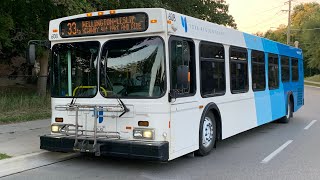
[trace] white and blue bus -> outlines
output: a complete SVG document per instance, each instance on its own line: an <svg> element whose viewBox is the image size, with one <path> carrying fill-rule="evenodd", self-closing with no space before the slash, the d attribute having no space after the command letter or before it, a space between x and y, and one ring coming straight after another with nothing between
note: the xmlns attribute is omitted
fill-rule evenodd
<svg viewBox="0 0 320 180"><path fill-rule="evenodd" d="M136 9L114 10L88 13L52 20L49 29L49 39L51 43L52 58L51 71L52 112L51 133L40 137L41 149L53 151L94 153L96 155L107 155L149 159L153 160L166 161L194 152L203 156L209 154L218 141L267 123L277 120L286 124L296 111L304 105L303 62L302 50L296 48L174 12L158 8Z"/></svg>

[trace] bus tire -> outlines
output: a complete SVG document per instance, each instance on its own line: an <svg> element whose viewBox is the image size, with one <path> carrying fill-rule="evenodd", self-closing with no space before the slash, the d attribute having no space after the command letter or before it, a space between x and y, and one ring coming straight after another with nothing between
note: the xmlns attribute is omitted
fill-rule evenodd
<svg viewBox="0 0 320 180"><path fill-rule="evenodd" d="M285 116L280 119L279 120L280 123L288 123L293 116L293 104L291 100L291 98L288 99L287 108L287 112Z"/></svg>
<svg viewBox="0 0 320 180"><path fill-rule="evenodd" d="M199 148L196 152L197 155L203 156L208 155L213 148L216 142L216 123L214 115L209 111L208 111L205 116L201 119L200 123L199 136Z"/></svg>

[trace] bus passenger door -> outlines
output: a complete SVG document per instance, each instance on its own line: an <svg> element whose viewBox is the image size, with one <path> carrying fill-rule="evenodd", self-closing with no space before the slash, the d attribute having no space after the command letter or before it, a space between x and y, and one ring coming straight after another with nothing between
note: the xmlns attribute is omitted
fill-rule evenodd
<svg viewBox="0 0 320 180"><path fill-rule="evenodd" d="M199 127L196 114L199 113L199 109L197 107L198 102L194 96L196 92L196 78L195 55L195 46L193 40L177 37L172 36L169 40L170 58L170 98L169 98L171 105L171 149L170 153L174 153L178 155L187 153L194 149L198 138L198 132L196 127Z"/></svg>

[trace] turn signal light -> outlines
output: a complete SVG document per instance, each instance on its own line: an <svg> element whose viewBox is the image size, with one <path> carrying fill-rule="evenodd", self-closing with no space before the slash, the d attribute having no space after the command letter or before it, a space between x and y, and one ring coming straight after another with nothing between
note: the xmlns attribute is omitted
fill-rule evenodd
<svg viewBox="0 0 320 180"><path fill-rule="evenodd" d="M56 33L58 32L58 29L53 29L53 32Z"/></svg>
<svg viewBox="0 0 320 180"><path fill-rule="evenodd" d="M56 119L55 117L55 122L63 122L63 118L57 117Z"/></svg>
<svg viewBox="0 0 320 180"><path fill-rule="evenodd" d="M149 126L149 122L147 121L139 121L138 124L138 126L142 126L147 127Z"/></svg>

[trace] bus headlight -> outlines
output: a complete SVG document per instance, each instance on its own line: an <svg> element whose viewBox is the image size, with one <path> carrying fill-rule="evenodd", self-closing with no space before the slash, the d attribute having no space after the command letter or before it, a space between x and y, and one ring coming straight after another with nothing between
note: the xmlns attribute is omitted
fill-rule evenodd
<svg viewBox="0 0 320 180"><path fill-rule="evenodd" d="M62 124L52 124L51 127L51 132L54 133L60 133L62 128L66 125Z"/></svg>
<svg viewBox="0 0 320 180"><path fill-rule="evenodd" d="M155 131L152 129L148 129L137 128L133 129L133 137L136 139L146 139L153 140L154 138Z"/></svg>

